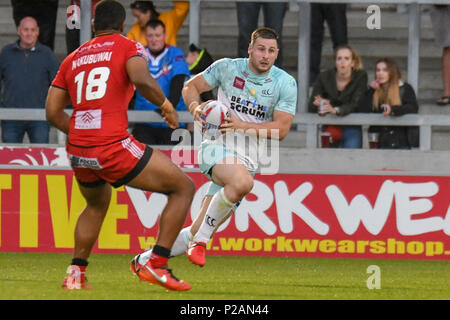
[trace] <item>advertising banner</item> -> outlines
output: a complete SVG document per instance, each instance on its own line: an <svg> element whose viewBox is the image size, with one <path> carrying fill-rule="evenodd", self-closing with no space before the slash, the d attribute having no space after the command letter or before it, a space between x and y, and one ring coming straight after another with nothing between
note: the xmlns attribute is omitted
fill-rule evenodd
<svg viewBox="0 0 450 320"><path fill-rule="evenodd" d="M39 166L62 167L70 167L70 165L65 147L44 147L4 146L0 146L0 165ZM162 152L180 167L185 169L198 168L197 153L198 153L196 149L186 148L173 148L169 149L158 149Z"/></svg>
<svg viewBox="0 0 450 320"><path fill-rule="evenodd" d="M221 226L208 247L208 255L240 255L298 257L328 257L450 260L450 177L377 175L286 174L266 175L256 174L253 191L242 201L235 214ZM26 169L18 165L16 169L0 169L0 251L61 252L71 252L74 245L73 234L77 219L85 205L71 170L54 170ZM98 253L138 253L154 244L158 226L158 219L167 201L166 196L127 187L114 188L110 206L94 251ZM197 214L209 182L200 172L188 173L196 186L196 193L186 222L187 226Z"/></svg>

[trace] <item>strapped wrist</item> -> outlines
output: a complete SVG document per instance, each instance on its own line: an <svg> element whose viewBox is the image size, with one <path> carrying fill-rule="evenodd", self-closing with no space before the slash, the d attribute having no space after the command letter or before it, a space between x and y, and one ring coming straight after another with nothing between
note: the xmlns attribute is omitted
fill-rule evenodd
<svg viewBox="0 0 450 320"><path fill-rule="evenodd" d="M191 113L193 113L193 109L195 109L198 105L199 107L200 103L196 101L193 101L189 104L188 109ZM193 108L192 106L195 102L196 106Z"/></svg>
<svg viewBox="0 0 450 320"><path fill-rule="evenodd" d="M174 108L168 99L166 98L163 103L160 107L161 110L165 113L170 113L174 111Z"/></svg>

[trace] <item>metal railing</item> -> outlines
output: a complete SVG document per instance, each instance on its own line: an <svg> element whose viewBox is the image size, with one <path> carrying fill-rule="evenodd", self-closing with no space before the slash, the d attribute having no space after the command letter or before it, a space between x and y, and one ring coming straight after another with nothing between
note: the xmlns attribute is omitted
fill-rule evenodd
<svg viewBox="0 0 450 320"><path fill-rule="evenodd" d="M356 113L341 117L335 116L330 114L324 117L320 117L316 114L312 113L299 113L294 117L293 124L304 127L306 131L306 148L318 148L318 143L319 125L327 125L331 124L340 125L361 125L365 132L368 127L373 125L380 126L418 126L420 129L419 140L420 138L420 150L426 151L431 149L432 127L450 127L450 115L430 115L408 114L397 117L387 117L377 114L370 114ZM45 115L45 110L41 109L24 109L0 108L0 119L5 120L14 120L35 121L46 120ZM163 122L161 115L153 111L139 111L132 110L128 111L129 123L152 122ZM188 112L179 112L179 123L188 123L193 122L193 116ZM65 140L64 135L59 131L58 143L63 144ZM367 135L363 133L363 146L367 144ZM66 109L67 114L72 114L72 109Z"/></svg>
<svg viewBox="0 0 450 320"><path fill-rule="evenodd" d="M450 4L450 0L331 0L261 0L258 2L286 2L297 5L299 9L298 40L298 58L297 62L298 88L298 97L297 112L306 112L307 108L309 80L310 9L310 3L327 3L331 2L335 3L360 4L374 5L379 4L405 4L409 5L408 47L407 80L418 95L419 87L419 73L421 14L420 9L420 5L441 4ZM223 0L190 0L189 19L189 43L193 43L199 45L200 41L201 9L201 2L223 2ZM80 35L81 43L88 41L91 35L91 0L81 0L81 33ZM237 0L234 2L250 2L253 0Z"/></svg>
<svg viewBox="0 0 450 320"><path fill-rule="evenodd" d="M299 98L297 108L298 112L306 112L307 108L309 81L310 21L310 3L317 3L361 3L370 5L377 4L409 4L409 10L408 54L408 62L407 67L408 81L418 95L419 83L420 34L421 25L420 12L420 5L425 4L450 4L450 0L362 0L283 0L277 2L284 2L295 3L299 6L298 45L298 74L298 94ZM200 36L200 2L221 2L218 0L190 0L189 35L189 43L199 44ZM249 2L252 0L238 0L235 2ZM263 0L259 2L275 2L272 0Z"/></svg>
<svg viewBox="0 0 450 320"><path fill-rule="evenodd" d="M450 115L426 115L410 114L399 117L385 117L373 114L351 114L344 117L338 117L330 115L319 117L315 114L306 113L308 92L310 12L310 4L332 2L328 0L278 0L283 2L296 3L299 7L298 76L298 92L300 99L298 99L297 114L294 119L293 124L306 127L307 143L307 148L317 148L318 136L318 125L326 124L347 125L362 125L363 129L371 125L392 126L420 126L420 150L431 150L432 126L450 126ZM373 0L333 0L334 3L401 4L409 4L408 67L408 81L418 93L420 31L420 4L450 4L450 0L383 0L379 1ZM24 109L0 108L0 120L45 120L45 110L39 109ZM190 0L189 35L189 42L199 44L200 34L200 2L224 2L219 0ZM91 38L91 0L81 0L81 29L80 36L82 44ZM154 112L130 111L128 113L130 122L163 122L161 116ZM192 116L187 112L180 112L179 122L192 122ZM259 0L263 2L276 2L273 0ZM236 0L240 2L249 2L252 0ZM367 139L365 134L362 139ZM66 110L69 114L72 110Z"/></svg>

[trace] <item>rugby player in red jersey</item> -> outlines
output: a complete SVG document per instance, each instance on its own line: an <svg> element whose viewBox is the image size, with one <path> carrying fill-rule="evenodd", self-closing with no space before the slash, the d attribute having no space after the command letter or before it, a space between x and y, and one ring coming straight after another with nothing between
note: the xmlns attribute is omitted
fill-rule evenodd
<svg viewBox="0 0 450 320"><path fill-rule="evenodd" d="M168 202L161 215L159 222L159 230L152 256L147 264L131 270L142 280L157 284L171 290L188 290L192 287L187 282L177 279L167 267L170 249L185 221L194 193L194 184L181 170L159 151L141 143L128 133L127 107L135 89L147 99L160 107L166 123L173 128L179 127L177 113L148 71L148 62L144 48L139 44L121 35L125 22L125 9L117 0L103 0L96 5L94 23L95 38L82 45L68 56L62 63L49 91L46 104L47 121L68 135L66 146L67 153L81 192L87 203L76 224L73 259L63 284L64 289L89 289L85 275L88 258L97 239L111 199L111 185L115 187L125 185L149 191L162 193L168 195ZM63 111L70 101L73 106L72 117Z"/></svg>

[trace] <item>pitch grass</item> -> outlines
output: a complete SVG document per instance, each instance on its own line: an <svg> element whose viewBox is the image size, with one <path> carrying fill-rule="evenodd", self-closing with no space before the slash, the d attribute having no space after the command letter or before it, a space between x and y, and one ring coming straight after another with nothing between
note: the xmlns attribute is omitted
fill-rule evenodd
<svg viewBox="0 0 450 320"><path fill-rule="evenodd" d="M211 256L207 258L207 265L203 268L192 265L185 256L171 259L170 266L178 278L189 281L193 288L190 292L167 292L159 286L139 282L129 269L130 255L95 254L91 256L88 271L89 282L95 290L65 291L60 287L71 258L71 254L11 253L0 252L0 300L143 300L288 300L321 299L450 299L450 261L387 260L294 258L253 257L223 257ZM371 265L378 265L381 271L381 289L368 290L366 283L368 276L367 267Z"/></svg>

